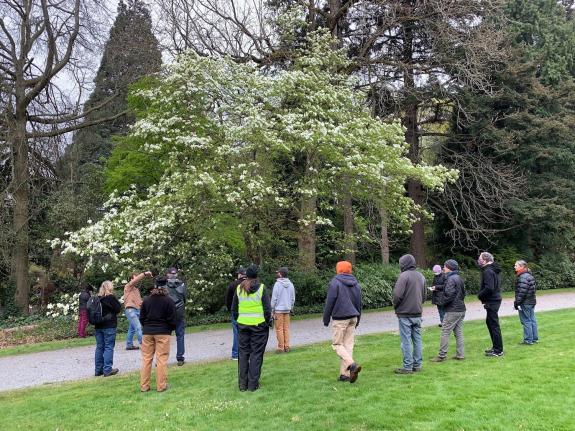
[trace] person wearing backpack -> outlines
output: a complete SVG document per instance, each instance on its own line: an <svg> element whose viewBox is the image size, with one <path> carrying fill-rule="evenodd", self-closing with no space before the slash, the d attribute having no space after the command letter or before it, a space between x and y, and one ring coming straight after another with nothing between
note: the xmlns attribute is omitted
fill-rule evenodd
<svg viewBox="0 0 575 431"><path fill-rule="evenodd" d="M140 314L140 309L142 302L141 294L137 284L147 276L151 278L152 274L150 271L146 271L139 274L132 274L130 281L124 286L124 299L125 315L129 323L128 332L126 338L126 350L139 350L139 347L133 345L133 340L134 334L136 334L140 347L142 343L142 330L139 318Z"/></svg>
<svg viewBox="0 0 575 431"><path fill-rule="evenodd" d="M178 272L177 268L173 267L168 270L166 275L167 279L167 288L169 296L175 303L177 315L177 323L175 331L177 342L177 350L176 357L178 366L184 365L185 361L184 355L185 353L185 346L184 342L185 338L185 329L186 325L185 318L185 306L187 299L187 291L185 283L178 278Z"/></svg>
<svg viewBox="0 0 575 431"><path fill-rule="evenodd" d="M117 315L121 310L121 305L117 298L113 295L113 285L111 281L104 281L101 285L97 297L89 299L89 314L90 320L94 322L95 328L96 347L95 356L95 376L102 376L107 377L117 374L119 370L113 367L113 359L117 328Z"/></svg>
<svg viewBox="0 0 575 431"><path fill-rule="evenodd" d="M86 284L83 289L79 296L79 310L78 329L77 333L79 338L85 338L87 334L86 333L86 327L89 321L88 316L88 312L87 305L90 298L93 290L93 286Z"/></svg>
<svg viewBox="0 0 575 431"><path fill-rule="evenodd" d="M150 388L150 381L153 358L156 357L156 392L163 392L168 389L167 379L168 373L167 365L170 351L170 337L177 324L177 314L175 302L169 297L167 286L169 280L165 277L158 277L155 281L155 287L143 301L140 314L140 320L143 327L143 338L140 374L140 392L148 392Z"/></svg>

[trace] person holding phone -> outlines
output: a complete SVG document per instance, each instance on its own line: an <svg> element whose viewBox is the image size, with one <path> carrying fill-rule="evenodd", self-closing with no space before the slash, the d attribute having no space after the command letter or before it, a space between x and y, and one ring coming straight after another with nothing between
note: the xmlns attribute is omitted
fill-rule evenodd
<svg viewBox="0 0 575 431"><path fill-rule="evenodd" d="M430 289L432 292L432 296L431 300L432 304L436 305L438 312L440 320L440 324L437 326L442 327L443 322L445 313L445 309L443 303L443 292L444 286L446 282L446 276L442 269L440 265L436 264L432 270L434 274L432 285Z"/></svg>

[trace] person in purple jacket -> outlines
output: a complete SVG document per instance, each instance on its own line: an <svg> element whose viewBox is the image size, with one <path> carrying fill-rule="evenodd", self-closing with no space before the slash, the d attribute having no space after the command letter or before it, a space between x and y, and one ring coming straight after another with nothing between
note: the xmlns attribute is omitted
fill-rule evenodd
<svg viewBox="0 0 575 431"><path fill-rule="evenodd" d="M345 261L339 261L336 266L336 276L330 281L323 316L323 324L327 327L332 319L332 347L341 359L339 381L354 383L357 379L362 367L353 360L353 353L355 332L361 317L362 308L360 284L352 273L352 263Z"/></svg>

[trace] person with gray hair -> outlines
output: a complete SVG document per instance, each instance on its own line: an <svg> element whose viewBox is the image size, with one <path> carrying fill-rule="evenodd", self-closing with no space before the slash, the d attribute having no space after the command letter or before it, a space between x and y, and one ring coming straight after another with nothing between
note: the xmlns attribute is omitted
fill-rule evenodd
<svg viewBox="0 0 575 431"><path fill-rule="evenodd" d="M492 347L484 352L486 356L495 357L499 357L503 356L503 343L499 321L498 314L502 299L501 294L501 270L498 264L494 262L493 255L487 252L482 252L477 260L482 272L481 274L480 289L477 296L482 303L486 311L486 323L492 343Z"/></svg>
<svg viewBox="0 0 575 431"><path fill-rule="evenodd" d="M520 260L515 263L514 268L517 276L516 280L514 308L519 311L519 316L523 329L523 342L520 344L531 345L538 342L538 328L534 310L536 303L536 282L527 264L524 260Z"/></svg>

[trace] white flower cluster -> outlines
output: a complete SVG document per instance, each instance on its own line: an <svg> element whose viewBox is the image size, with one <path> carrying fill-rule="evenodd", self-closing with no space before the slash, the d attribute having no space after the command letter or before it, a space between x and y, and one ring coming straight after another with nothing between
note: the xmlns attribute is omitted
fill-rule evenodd
<svg viewBox="0 0 575 431"><path fill-rule="evenodd" d="M79 293L77 294L64 294L60 296L56 302L49 303L47 306L46 316L50 317L54 317L73 316L76 321L78 319L79 299Z"/></svg>

